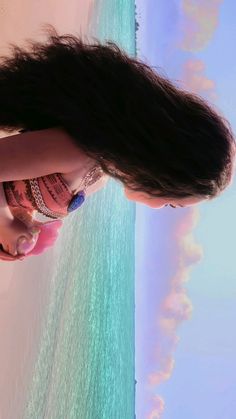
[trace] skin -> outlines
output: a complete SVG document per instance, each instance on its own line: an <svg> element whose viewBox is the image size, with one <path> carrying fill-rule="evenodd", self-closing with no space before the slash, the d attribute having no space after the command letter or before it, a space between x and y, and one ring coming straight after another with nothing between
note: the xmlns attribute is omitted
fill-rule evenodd
<svg viewBox="0 0 236 419"><path fill-rule="evenodd" d="M76 145L74 141L64 130L58 127L48 129L22 133L1 138L0 145L0 155L1 159L0 172L0 259L4 257L4 260L15 260L18 247L18 239L25 237L29 242L33 240L32 227L37 227L36 223L33 219L28 226L22 218L23 212L19 218L19 213L16 215L8 206L1 184L6 181L37 178L43 176L53 173L59 173L68 177L68 181L73 186L76 181L81 175L91 159ZM96 191L97 186L92 186L86 195Z"/></svg>
<svg viewBox="0 0 236 419"><path fill-rule="evenodd" d="M24 209L16 208L11 208L12 217L6 218L1 217L0 222L0 234L1 240L0 255L0 259L5 260L23 260L24 258L23 254L17 254L16 250L17 244L22 237L26 238L30 242L36 240L40 229L40 223L33 219L32 214L28 213Z"/></svg>
<svg viewBox="0 0 236 419"><path fill-rule="evenodd" d="M20 258L16 253L16 246L17 240L20 236L24 236L28 238L28 240L32 240L32 236L34 236L30 231L33 226L37 227L37 221L33 222L33 218L28 216L27 221L24 215L24 209L21 214L17 213L18 214L13 213L13 219L5 219L5 223L0 223L0 227L1 239L3 245L3 249L9 254L8 260L12 260ZM189 207L200 203L207 200L194 197L185 198L179 199L169 199L164 197L154 198L143 192L136 192L124 187L124 193L127 199L139 203L141 203L155 209L160 209L168 205L174 208L183 207ZM18 213L22 211L18 209ZM22 261L22 254L21 259Z"/></svg>
<svg viewBox="0 0 236 419"><path fill-rule="evenodd" d="M139 192L133 191L125 187L124 189L124 193L127 199L133 201L144 204L152 208L156 209L160 209L168 205L175 208L180 207L189 207L193 205L198 204L204 201L206 201L206 199L201 199L197 197L191 197L178 199L176 198L156 197L154 198L143 192Z"/></svg>
<svg viewBox="0 0 236 419"><path fill-rule="evenodd" d="M11 208L7 204L3 188L3 184L0 182L0 237L1 249L6 252L14 256L18 255L17 254L17 249L18 239L21 238L21 242L23 238L24 238L33 245L35 238L31 231L35 227L34 223L30 223L29 218L25 215L26 211L22 208L22 210ZM21 213L23 209L23 214ZM28 221L28 223L25 222Z"/></svg>
<svg viewBox="0 0 236 419"><path fill-rule="evenodd" d="M81 150L78 147L67 133L59 127L55 127L49 129L23 133L4 138L1 138L1 153L0 183L14 179L28 179L43 176L52 173L60 173L69 176L68 181L73 183L77 177L85 163L88 159L87 155ZM3 260L16 260L20 256L14 256L17 246L17 241L21 236L26 237L29 241L32 240L32 227L37 227L36 221L29 217L26 221L24 213L16 214L12 210L7 208L4 195L0 193L0 244L0 258L6 258ZM196 204L203 201L198 198L173 199L159 198L153 198L144 193L134 192L124 188L125 196L129 199L146 205L153 208L159 209L166 205L179 206L188 206Z"/></svg>

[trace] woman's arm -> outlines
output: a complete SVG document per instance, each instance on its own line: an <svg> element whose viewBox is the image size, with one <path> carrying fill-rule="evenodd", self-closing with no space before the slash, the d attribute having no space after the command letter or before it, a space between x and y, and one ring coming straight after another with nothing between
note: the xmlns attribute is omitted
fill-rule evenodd
<svg viewBox="0 0 236 419"><path fill-rule="evenodd" d="M14 208L10 209L7 203L4 190L2 182L0 185L0 252L2 256L2 251L4 251L11 255L16 256L17 251L24 252L31 250L35 246L35 242L33 239L33 234L39 235L40 229L38 221L34 221L30 214L22 208ZM19 246L20 244L19 239L23 240L21 239L26 238L26 244L24 244L25 248L20 249ZM0 255L0 259L2 258Z"/></svg>
<svg viewBox="0 0 236 419"><path fill-rule="evenodd" d="M3 185L0 181L0 225L9 223L9 221L12 221L14 217L11 212L7 202L6 200L5 193L3 187Z"/></svg>
<svg viewBox="0 0 236 419"><path fill-rule="evenodd" d="M27 132L2 138L0 140L0 182L27 179L44 176L53 173L68 173L78 168L84 154L77 146L69 135L61 127L54 127L52 128Z"/></svg>

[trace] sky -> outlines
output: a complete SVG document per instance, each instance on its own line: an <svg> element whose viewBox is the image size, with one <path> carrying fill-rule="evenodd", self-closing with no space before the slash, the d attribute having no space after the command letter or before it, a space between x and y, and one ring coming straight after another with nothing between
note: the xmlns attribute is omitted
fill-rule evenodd
<svg viewBox="0 0 236 419"><path fill-rule="evenodd" d="M234 419L236 408L235 390L236 386L236 335L234 324L236 317L236 284L235 247L236 225L234 218L236 206L236 191L235 182L218 198L209 203L202 203L194 207L181 209L165 208L157 211L140 204L136 204L136 312L135 316L136 330L136 414L138 419ZM140 24L138 35L138 57L170 78L184 88L199 94L214 106L230 123L234 133L236 133L236 57L234 51L236 4L233 0L173 0L168 2L164 0L136 0L138 20Z"/></svg>

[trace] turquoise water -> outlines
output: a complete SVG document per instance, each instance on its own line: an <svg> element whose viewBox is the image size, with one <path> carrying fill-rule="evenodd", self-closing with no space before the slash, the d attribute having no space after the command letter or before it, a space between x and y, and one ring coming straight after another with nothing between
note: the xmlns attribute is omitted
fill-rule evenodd
<svg viewBox="0 0 236 419"><path fill-rule="evenodd" d="M134 322L135 292L135 204L125 199L121 185L111 179L104 189L89 197L81 208L66 219L55 248L53 262L55 266L53 278L50 278L49 302L44 313L42 333L36 361L27 395L23 419L117 419L125 419L134 418L135 410L135 326ZM108 37L118 43L130 53L135 55L134 46L135 35L134 16L134 2L129 0L110 1L98 1L96 17L90 30L100 39Z"/></svg>

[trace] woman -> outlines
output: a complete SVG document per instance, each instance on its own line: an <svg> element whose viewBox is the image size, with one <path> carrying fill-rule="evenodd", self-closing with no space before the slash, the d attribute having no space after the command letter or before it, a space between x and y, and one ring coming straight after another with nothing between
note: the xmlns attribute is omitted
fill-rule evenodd
<svg viewBox="0 0 236 419"><path fill-rule="evenodd" d="M4 251L15 256L18 250L18 254L39 254L47 247L52 245L57 237L57 230L63 223L58 220L53 222L41 223L36 221L33 217L36 212L53 219L62 219L81 206L85 198L103 187L108 178L97 163L76 147L72 142L70 137L60 129L53 128L23 135L16 135L2 139L0 145L2 161L0 172L0 242ZM22 252L17 245L18 240L22 237L27 242L21 245ZM5 255L0 250L0 258L7 260L14 260ZM42 172L44 176L39 176ZM40 237L37 236L40 231ZM75 169L69 172L73 168Z"/></svg>
<svg viewBox="0 0 236 419"><path fill-rule="evenodd" d="M10 133L23 128L31 131L0 140L0 182L37 178L57 173L72 180L82 180L76 176L88 162L88 170L96 165L104 176L111 176L123 184L126 197L137 202L142 202L154 208L160 208L165 205L186 206L217 197L232 182L236 148L230 124L205 101L198 96L180 89L165 77L155 72L143 62L128 56L112 42L103 45L98 42L90 45L71 35L59 36L54 28L50 25L48 44L30 41L30 51L13 45L12 57L1 57L0 72L0 128Z"/></svg>

